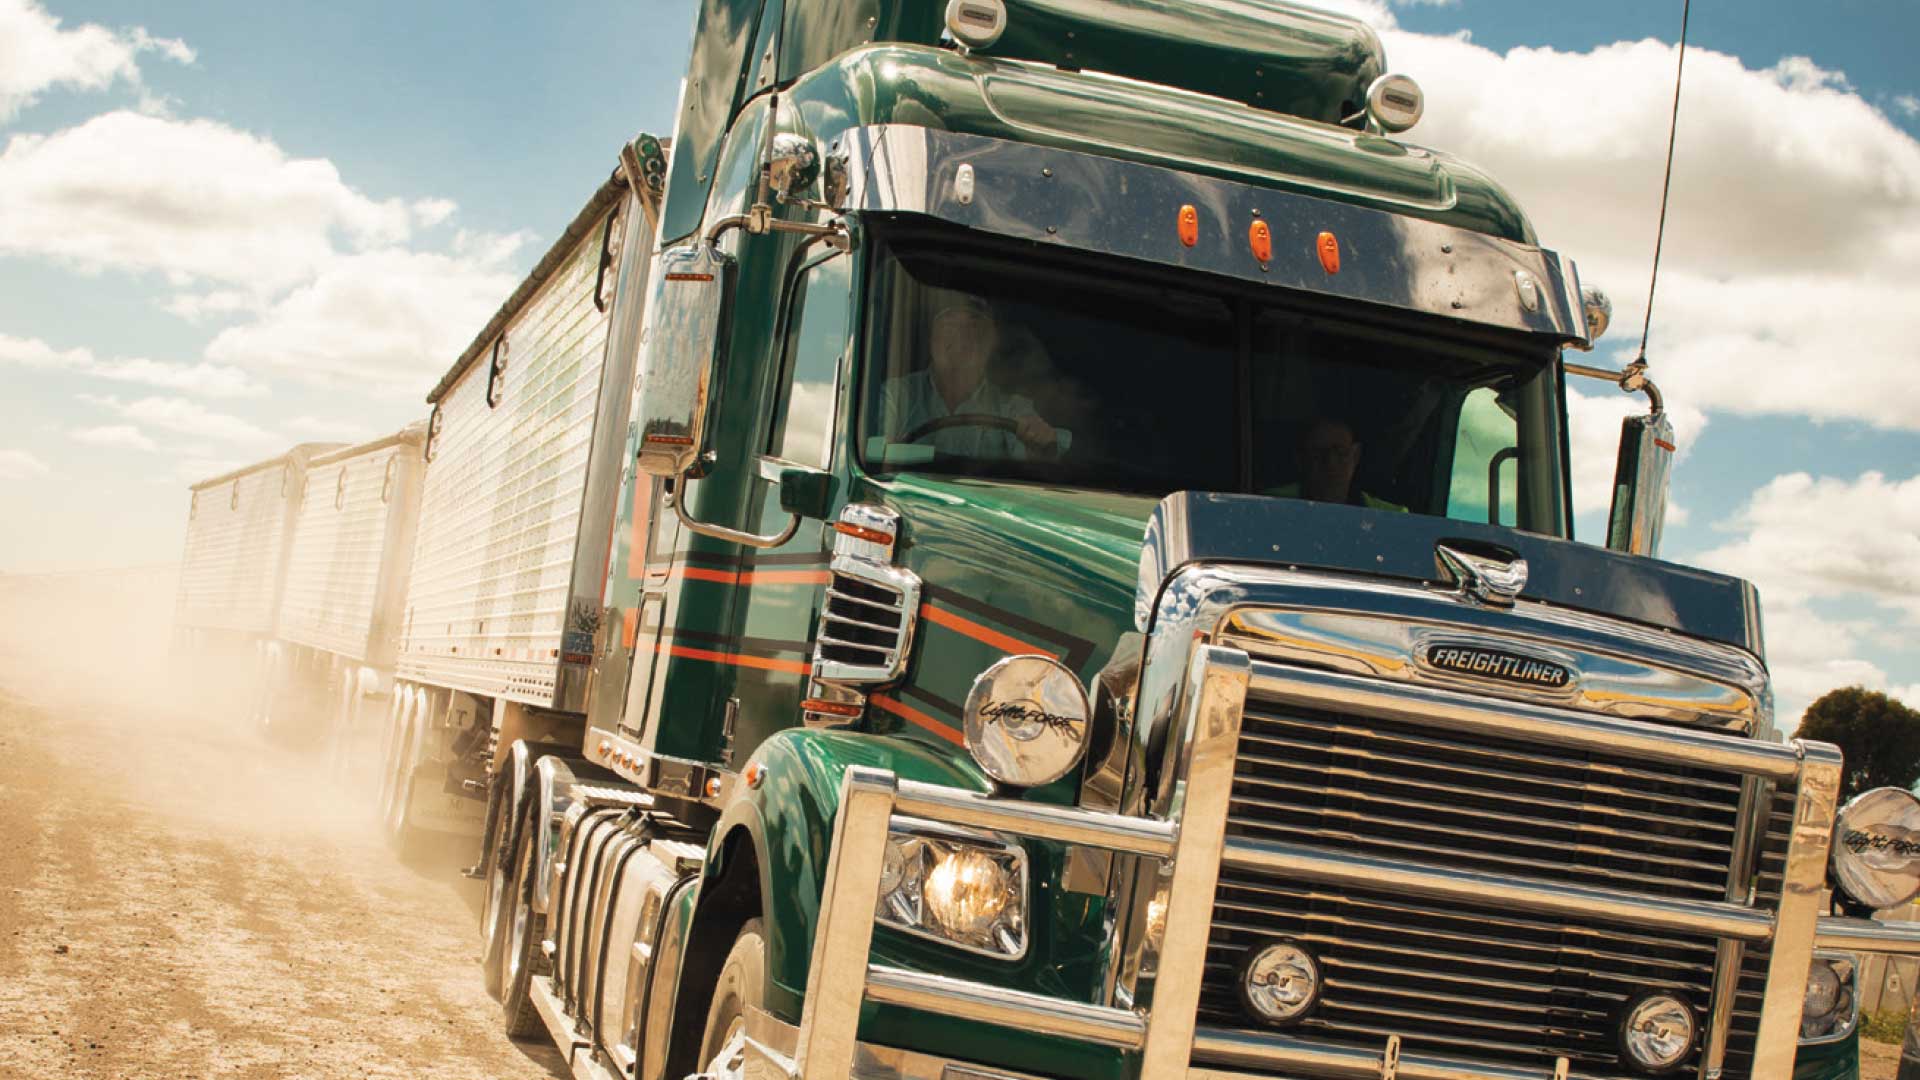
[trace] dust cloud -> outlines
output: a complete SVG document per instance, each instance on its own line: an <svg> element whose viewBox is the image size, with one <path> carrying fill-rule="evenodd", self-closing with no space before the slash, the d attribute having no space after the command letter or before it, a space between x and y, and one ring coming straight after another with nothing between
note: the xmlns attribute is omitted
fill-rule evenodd
<svg viewBox="0 0 1920 1080"><path fill-rule="evenodd" d="M221 654L178 650L172 625L175 570L155 566L59 575L0 575L0 1075L148 1080L468 1077L500 1080L566 1075L550 1042L511 1042L479 976L478 885L458 875L476 845L465 837L404 864L385 842L375 810L385 711L371 709L357 737L332 747L275 741L259 728L252 705L257 658L246 644Z"/></svg>

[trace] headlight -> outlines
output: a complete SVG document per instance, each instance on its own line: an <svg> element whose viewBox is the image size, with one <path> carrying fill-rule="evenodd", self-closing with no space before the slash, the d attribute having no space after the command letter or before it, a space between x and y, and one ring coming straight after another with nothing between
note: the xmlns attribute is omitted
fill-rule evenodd
<svg viewBox="0 0 1920 1080"><path fill-rule="evenodd" d="M995 957L1013 959L1024 956L1027 946L1027 870L1024 849L989 836L929 828L923 830L890 832L884 858L877 921L903 931Z"/></svg>
<svg viewBox="0 0 1920 1080"><path fill-rule="evenodd" d="M1835 879L1848 896L1865 906L1876 909L1901 906L1920 894L1920 798L1903 789L1880 787L1857 796L1840 811L1834 832L1832 863Z"/></svg>
<svg viewBox="0 0 1920 1080"><path fill-rule="evenodd" d="M986 773L1005 784L1023 787L1043 785L1065 776L1082 758L1089 740L1091 709L1085 689L1071 671L1051 658L1033 654L1004 658L978 676L964 704L964 739L971 754Z"/></svg>
<svg viewBox="0 0 1920 1080"><path fill-rule="evenodd" d="M1811 966L1804 1000L1800 1037L1801 1044L1833 1042L1843 1039L1852 1033L1858 1019L1858 999L1856 989L1857 958L1852 954L1835 952L1817 952Z"/></svg>

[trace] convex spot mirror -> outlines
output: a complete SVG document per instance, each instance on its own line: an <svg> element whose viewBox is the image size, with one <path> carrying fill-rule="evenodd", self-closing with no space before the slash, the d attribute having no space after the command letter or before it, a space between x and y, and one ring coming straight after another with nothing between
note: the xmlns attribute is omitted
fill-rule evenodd
<svg viewBox="0 0 1920 1080"><path fill-rule="evenodd" d="M1622 425L1606 547L1626 554L1656 556L1664 523L1672 462L1676 447L1673 430L1664 412L1627 417Z"/></svg>
<svg viewBox="0 0 1920 1080"><path fill-rule="evenodd" d="M766 168L770 188L784 200L791 199L812 188L820 176L820 157L813 143L805 136L793 133L780 133L773 136Z"/></svg>
<svg viewBox="0 0 1920 1080"><path fill-rule="evenodd" d="M727 311L733 291L735 261L706 242L699 241L661 252L647 302L638 377L638 469L649 475L672 478L693 471L705 453L711 394L726 353Z"/></svg>

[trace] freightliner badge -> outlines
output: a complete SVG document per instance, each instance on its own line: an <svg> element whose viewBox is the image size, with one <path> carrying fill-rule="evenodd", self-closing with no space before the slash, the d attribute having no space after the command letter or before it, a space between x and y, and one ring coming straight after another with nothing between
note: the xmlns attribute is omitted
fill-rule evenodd
<svg viewBox="0 0 1920 1080"><path fill-rule="evenodd" d="M1428 647L1426 657L1428 664L1440 670L1542 689L1563 689L1573 682L1573 674L1569 667L1550 661L1477 646L1450 644L1435 644Z"/></svg>

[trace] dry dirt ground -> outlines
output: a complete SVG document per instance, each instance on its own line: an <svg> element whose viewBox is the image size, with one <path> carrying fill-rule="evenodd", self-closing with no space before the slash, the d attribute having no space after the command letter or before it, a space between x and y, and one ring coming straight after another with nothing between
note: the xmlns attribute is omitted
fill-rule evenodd
<svg viewBox="0 0 1920 1080"><path fill-rule="evenodd" d="M237 722L104 702L51 704L0 685L0 1078L95 1078L173 1080L212 1078L533 1078L568 1075L550 1042L510 1042L500 1031L500 1010L482 988L478 970L477 885L457 876L466 842L407 867L387 849L371 820L366 793L324 779L312 758L270 746Z"/></svg>

